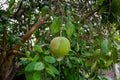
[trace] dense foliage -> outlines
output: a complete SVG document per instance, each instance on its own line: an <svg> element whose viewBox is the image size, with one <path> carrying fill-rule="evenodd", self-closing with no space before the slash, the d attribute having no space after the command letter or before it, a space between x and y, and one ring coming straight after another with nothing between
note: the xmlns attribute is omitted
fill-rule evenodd
<svg viewBox="0 0 120 80"><path fill-rule="evenodd" d="M0 4L0 55L9 55L10 50L16 45L21 45L21 47L18 51L26 55L25 57L21 57L17 56L14 58L14 63L18 63L20 64L20 68L16 76L20 76L21 74L25 74L26 78L26 80L101 80L109 78L105 76L100 72L104 69L108 69L112 68L114 63L119 63L120 45L120 16L119 18L120 12L120 0L8 0L3 3L2 1ZM57 57L52 55L51 53L49 44L52 39L58 36L63 36L69 39L69 40L71 44L71 49L68 55L67 55L63 57ZM37 22L37 21L40 15L44 20L45 18L45 23L38 29L34 32L30 38L25 43L21 42L21 39L24 34L31 29L33 25ZM4 7L5 4L7 8ZM0 56L0 58L2 57L4 56ZM48 16L47 18L45 17Z"/></svg>

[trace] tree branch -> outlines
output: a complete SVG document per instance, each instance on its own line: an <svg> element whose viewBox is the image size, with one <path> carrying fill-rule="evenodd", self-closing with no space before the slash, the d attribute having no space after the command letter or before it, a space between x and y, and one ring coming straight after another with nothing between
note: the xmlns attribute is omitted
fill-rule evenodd
<svg viewBox="0 0 120 80"><path fill-rule="evenodd" d="M21 52L17 50L13 50L9 53L13 53L15 56L24 57L26 57L24 56L26 55Z"/></svg>
<svg viewBox="0 0 120 80"><path fill-rule="evenodd" d="M22 15L24 11L23 9L22 11L23 4L23 0L21 0L21 1L16 12L13 14L14 19L15 18Z"/></svg>
<svg viewBox="0 0 120 80"><path fill-rule="evenodd" d="M44 24L45 21L44 21L42 17L39 17L38 21L37 21L33 27L22 37L21 42L23 43L27 42L25 41L28 40L30 38L34 31L35 31L43 24ZM21 45L18 45L13 48L15 50L19 50L20 46Z"/></svg>
<svg viewBox="0 0 120 80"><path fill-rule="evenodd" d="M85 20L89 18L90 16L94 15L95 11L96 12L100 10L99 9L95 10L87 14L81 19L80 23L83 24L84 24Z"/></svg>
<svg viewBox="0 0 120 80"><path fill-rule="evenodd" d="M26 32L26 34L21 38L21 42L24 43L30 38L34 31L35 31L43 24L44 24L47 17L44 19L40 16L38 20L28 32ZM9 59L14 58L15 54L17 56L21 55L19 56L24 56L24 54L22 55L19 51L18 53L19 48L20 50L21 44L17 44L19 45L15 45L12 49L8 55L8 57ZM19 55L19 53L20 53L20 54Z"/></svg>
<svg viewBox="0 0 120 80"><path fill-rule="evenodd" d="M4 51L4 48L1 46L0 45L0 50Z"/></svg>

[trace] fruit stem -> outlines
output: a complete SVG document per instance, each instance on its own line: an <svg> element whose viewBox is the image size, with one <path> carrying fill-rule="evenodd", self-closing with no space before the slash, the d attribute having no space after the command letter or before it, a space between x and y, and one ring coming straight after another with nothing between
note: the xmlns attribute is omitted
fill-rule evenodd
<svg viewBox="0 0 120 80"><path fill-rule="evenodd" d="M60 60L59 62L59 72L60 70ZM60 73L59 75L59 80L60 80Z"/></svg>
<svg viewBox="0 0 120 80"><path fill-rule="evenodd" d="M62 36L62 29L60 32L60 36Z"/></svg>

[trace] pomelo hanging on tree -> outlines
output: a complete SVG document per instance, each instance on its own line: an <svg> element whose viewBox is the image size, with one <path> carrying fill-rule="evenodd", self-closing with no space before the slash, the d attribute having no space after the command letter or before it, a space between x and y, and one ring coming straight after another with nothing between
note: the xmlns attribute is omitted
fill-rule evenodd
<svg viewBox="0 0 120 80"><path fill-rule="evenodd" d="M70 43L68 39L64 37L54 37L56 38L52 39L50 45L51 53L56 56L61 57L65 55L67 55L70 50Z"/></svg>

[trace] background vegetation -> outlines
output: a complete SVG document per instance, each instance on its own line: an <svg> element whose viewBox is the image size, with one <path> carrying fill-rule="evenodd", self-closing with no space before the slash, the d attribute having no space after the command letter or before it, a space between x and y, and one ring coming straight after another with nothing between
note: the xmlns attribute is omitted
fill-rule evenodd
<svg viewBox="0 0 120 80"><path fill-rule="evenodd" d="M13 80L14 76L21 76L25 75L25 78L21 80L110 80L109 77L102 74L102 70L107 69L113 68L113 63L119 63L120 45L120 0L9 0L0 3L0 80ZM62 57L58 57L51 55L49 44L52 39L58 36L63 36L69 39L71 44L71 49L68 55ZM6 4L6 9L5 7Z"/></svg>

